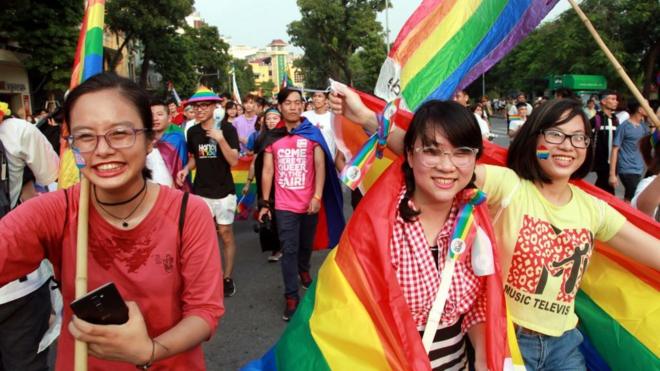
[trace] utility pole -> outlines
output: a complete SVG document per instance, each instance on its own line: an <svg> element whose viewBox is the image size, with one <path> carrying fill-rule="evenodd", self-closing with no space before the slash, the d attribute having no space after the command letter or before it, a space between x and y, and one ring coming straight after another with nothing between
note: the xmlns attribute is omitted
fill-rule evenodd
<svg viewBox="0 0 660 371"><path fill-rule="evenodd" d="M385 1L386 6L385 11L385 23L386 41L386 45L387 53L389 56L390 48L390 39L389 18L389 5L390 7L389 0Z"/></svg>

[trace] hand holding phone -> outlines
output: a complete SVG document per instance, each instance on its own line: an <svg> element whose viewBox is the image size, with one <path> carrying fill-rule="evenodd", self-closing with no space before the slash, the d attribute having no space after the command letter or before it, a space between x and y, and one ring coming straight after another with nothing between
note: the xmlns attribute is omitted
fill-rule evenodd
<svg viewBox="0 0 660 371"><path fill-rule="evenodd" d="M128 308L121 296L114 283L110 282L88 293L84 296L73 301L70 306L74 313L77 317L92 324L109 325L118 325L126 323L129 319Z"/></svg>

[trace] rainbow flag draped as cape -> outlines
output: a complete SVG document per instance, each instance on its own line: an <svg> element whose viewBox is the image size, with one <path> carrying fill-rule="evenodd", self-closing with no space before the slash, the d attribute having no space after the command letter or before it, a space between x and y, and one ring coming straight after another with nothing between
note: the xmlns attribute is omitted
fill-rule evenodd
<svg viewBox="0 0 660 371"><path fill-rule="evenodd" d="M489 69L532 31L555 5L557 0L424 0L404 25L393 45L383 66L374 93L389 102L398 97L403 97L403 106L414 112L423 102L432 99L448 99L457 90L465 87Z"/></svg>
<svg viewBox="0 0 660 371"><path fill-rule="evenodd" d="M157 147L173 179L176 179L178 172L186 166L188 162L188 156L186 140L185 138L183 129L176 125L170 124L156 144ZM182 188L185 191L191 191L191 183L187 180Z"/></svg>
<svg viewBox="0 0 660 371"><path fill-rule="evenodd" d="M581 320L579 326L587 340L583 346L583 353L590 368L595 370L618 369L637 369L641 370L660 369L660 342L657 337L660 332L660 273L623 256L604 243L598 241L589 266L581 282L581 288L576 298L576 312ZM574 183L587 192L605 201L624 215L628 221L655 237L660 239L660 224L615 197L584 181L580 180ZM484 142L484 152L479 162L495 165L505 166L507 153L505 149L489 142ZM356 151L362 142L366 136L358 125L350 123L344 118L337 118L343 121L341 127L344 143L359 143L351 149ZM393 159L387 156L370 169L368 176L375 180L392 163ZM378 112L384 108L385 102L367 94L358 92L364 102L369 108ZM413 116L409 112L398 111L394 121L401 129L406 130Z"/></svg>
<svg viewBox="0 0 660 371"><path fill-rule="evenodd" d="M320 269L318 277L307 292L290 323L278 343L261 359L248 364L243 370L430 370L430 365L419 334L399 286L390 260L389 245L398 197L403 181L399 161L385 173L363 200L353 215L337 248L331 252ZM488 298L486 331L489 369L501 370L508 355L504 298L497 256L494 248L494 261L497 273L487 277L486 291ZM479 205L477 212L487 220L487 208ZM490 236L493 232L489 226L482 226Z"/></svg>
<svg viewBox="0 0 660 371"><path fill-rule="evenodd" d="M104 8L105 0L89 0L86 8L82 26L80 30L69 89L71 90L90 77L103 72L103 42ZM68 188L79 181L79 171L76 165L72 151L70 150L68 142L65 138L69 135L68 130L66 125L62 125L62 138L60 141L60 169L58 183L58 188Z"/></svg>

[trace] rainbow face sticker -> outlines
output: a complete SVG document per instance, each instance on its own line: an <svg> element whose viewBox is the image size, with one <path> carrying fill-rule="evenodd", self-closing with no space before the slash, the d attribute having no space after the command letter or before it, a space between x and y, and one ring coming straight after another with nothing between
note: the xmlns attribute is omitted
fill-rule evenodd
<svg viewBox="0 0 660 371"><path fill-rule="evenodd" d="M547 160L549 157L549 151L545 146L541 145L542 146L537 147L536 155L538 159Z"/></svg>

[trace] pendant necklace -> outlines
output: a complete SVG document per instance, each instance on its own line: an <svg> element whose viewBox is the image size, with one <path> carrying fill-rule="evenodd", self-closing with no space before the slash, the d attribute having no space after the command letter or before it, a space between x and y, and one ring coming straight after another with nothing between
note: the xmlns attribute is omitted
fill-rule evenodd
<svg viewBox="0 0 660 371"><path fill-rule="evenodd" d="M95 185L93 189L94 191L94 196L96 201L99 206L105 213L114 218L122 222L122 227L127 228L129 225L128 220L136 211L143 202L147 195L146 180L142 189L138 193L127 201L116 203L103 203L99 200L97 195ZM103 205L120 205L125 204L135 199L141 193L143 193L142 197L140 200L127 216L123 217L116 216L107 210Z"/></svg>

